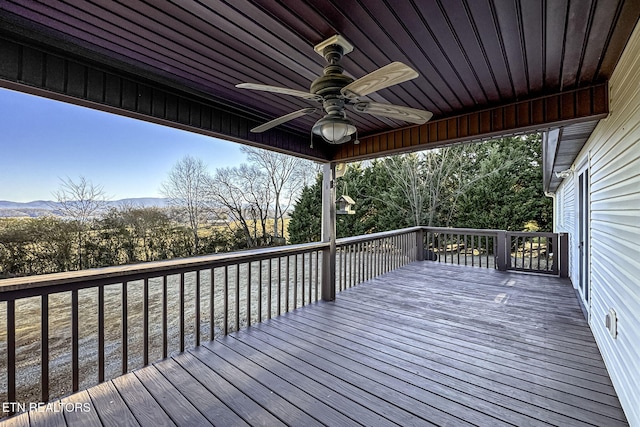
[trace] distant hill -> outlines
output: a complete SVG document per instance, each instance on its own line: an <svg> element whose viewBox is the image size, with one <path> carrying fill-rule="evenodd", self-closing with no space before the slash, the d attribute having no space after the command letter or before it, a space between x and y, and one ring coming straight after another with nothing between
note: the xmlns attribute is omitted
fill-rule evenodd
<svg viewBox="0 0 640 427"><path fill-rule="evenodd" d="M60 212L58 208L59 203L52 201L46 201L40 200L28 202L16 202L0 200L0 217L38 217L48 215L54 215L59 216ZM168 206L168 199L164 198L128 198L107 202L107 206L112 207L132 206L133 207L156 207L163 208Z"/></svg>

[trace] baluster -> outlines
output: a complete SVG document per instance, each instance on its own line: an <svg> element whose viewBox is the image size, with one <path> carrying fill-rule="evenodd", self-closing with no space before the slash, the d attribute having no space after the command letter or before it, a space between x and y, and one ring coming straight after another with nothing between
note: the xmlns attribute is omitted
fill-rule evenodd
<svg viewBox="0 0 640 427"><path fill-rule="evenodd" d="M377 276L381 275L384 267L383 246L383 244L382 239L380 239L376 241L376 259L377 257L376 266Z"/></svg>
<svg viewBox="0 0 640 427"><path fill-rule="evenodd" d="M127 287L128 283L126 281L122 283L121 292L121 302L122 306L121 311L122 320L121 318L122 334L122 359L121 363L122 367L122 374L127 373L128 369L128 304L127 300L128 296L128 291Z"/></svg>
<svg viewBox="0 0 640 427"><path fill-rule="evenodd" d="M438 262L442 262L441 258L441 252L439 247L439 243L436 239L436 233L432 231L431 235L432 243L432 248L435 254L436 252L437 254L437 258Z"/></svg>
<svg viewBox="0 0 640 427"><path fill-rule="evenodd" d="M290 275L290 257L291 256L287 255L286 260L286 268L285 275L286 279L285 298L285 312L289 312L289 307Z"/></svg>
<svg viewBox="0 0 640 427"><path fill-rule="evenodd" d="M209 301L210 307L210 339L212 342L215 338L215 291L214 293L215 287L215 269L211 267L210 272L210 303Z"/></svg>
<svg viewBox="0 0 640 427"><path fill-rule="evenodd" d="M162 301L162 319L163 341L163 358L167 358L168 354L168 304L167 275L163 275L163 285L162 294L163 292Z"/></svg>
<svg viewBox="0 0 640 427"><path fill-rule="evenodd" d="M250 262L246 264L247 266L247 274L246 297L246 324L248 328L251 324L251 277L252 263Z"/></svg>
<svg viewBox="0 0 640 427"><path fill-rule="evenodd" d="M365 263L364 259L366 258L366 252L364 251L364 247L365 243L360 243L359 246L359 279L361 284L365 279L364 280L365 272Z"/></svg>
<svg viewBox="0 0 640 427"><path fill-rule="evenodd" d="M541 248L541 237L538 237L537 252L537 269L539 272L540 268Z"/></svg>
<svg viewBox="0 0 640 427"><path fill-rule="evenodd" d="M180 316L179 321L180 333L179 337L180 341L180 352L184 352L185 344L185 276L184 272L180 274L180 283L179 298L180 296L179 305L180 310L179 315Z"/></svg>
<svg viewBox="0 0 640 427"><path fill-rule="evenodd" d="M309 264L308 269L308 276L309 274L308 281L308 304L311 304L312 300L313 284L313 252L309 252L308 255Z"/></svg>
<svg viewBox="0 0 640 427"><path fill-rule="evenodd" d="M293 273L294 277L293 296L293 309L295 310L297 307L298 285L298 254L294 254L294 271Z"/></svg>
<svg viewBox="0 0 640 427"><path fill-rule="evenodd" d="M489 235L485 236L485 250L486 260L485 264L486 268L489 268Z"/></svg>
<svg viewBox="0 0 640 427"><path fill-rule="evenodd" d="M298 253L295 257L296 262L294 268L294 276L293 299L294 300L293 307L294 311L298 306ZM304 253L302 256L302 289L300 295L304 303Z"/></svg>
<svg viewBox="0 0 640 427"><path fill-rule="evenodd" d="M306 301L305 298L305 253L302 253L302 258L301 269L302 267L301 275L302 279L301 294L301 306L304 306Z"/></svg>
<svg viewBox="0 0 640 427"><path fill-rule="evenodd" d="M371 279L375 277L376 277L377 268L376 257L376 252L375 241L371 241L370 243L369 241L369 278Z"/></svg>
<svg viewBox="0 0 640 427"><path fill-rule="evenodd" d="M278 315L282 314L281 313L281 291L282 291L281 287L282 265L281 266L282 257L278 257L278 264L277 285L277 305Z"/></svg>
<svg viewBox="0 0 640 427"><path fill-rule="evenodd" d="M49 399L49 313L48 294L43 294L41 297L41 398L42 402L47 402Z"/></svg>
<svg viewBox="0 0 640 427"><path fill-rule="evenodd" d="M229 304L229 290L228 269L228 265L224 265L223 301L223 335L227 336L228 332L228 326Z"/></svg>
<svg viewBox="0 0 640 427"><path fill-rule="evenodd" d="M77 391L80 387L80 382L79 378L80 372L80 361L78 355L79 342L78 313L78 289L71 290L71 375L72 391Z"/></svg>
<svg viewBox="0 0 640 427"><path fill-rule="evenodd" d="M238 262L235 266L236 273L235 278L235 302L234 306L235 312L235 331L238 331L240 327L240 265Z"/></svg>
<svg viewBox="0 0 640 427"><path fill-rule="evenodd" d="M263 293L262 289L263 283L263 260L260 260L259 263L258 286L258 322L262 322L262 299Z"/></svg>
<svg viewBox="0 0 640 427"><path fill-rule="evenodd" d="M315 272L315 293L314 297L316 302L318 301L319 297L319 251L315 251L315 267L316 265Z"/></svg>
<svg viewBox="0 0 640 427"><path fill-rule="evenodd" d="M533 237L527 237L527 239L529 242L529 269L533 270Z"/></svg>
<svg viewBox="0 0 640 427"><path fill-rule="evenodd" d="M147 366L149 363L149 279L145 277L143 284L143 350L143 366Z"/></svg>
<svg viewBox="0 0 640 427"><path fill-rule="evenodd" d="M71 350L72 364L72 391L75 392L79 390L79 325L78 312L79 310L78 289L71 290L71 324L72 346Z"/></svg>
<svg viewBox="0 0 640 427"><path fill-rule="evenodd" d="M336 262L337 268L336 272L337 288L337 292L343 291L342 290L342 270L343 266L342 253L342 249L340 248L336 248Z"/></svg>
<svg viewBox="0 0 640 427"><path fill-rule="evenodd" d="M104 382L105 378L105 339L104 316L104 287L102 284L98 289L98 355L98 382ZM166 347L165 349L165 355L166 353Z"/></svg>
<svg viewBox="0 0 640 427"><path fill-rule="evenodd" d="M390 251L391 249L390 258L390 267L389 271L393 271L396 267L397 259L397 236L392 236L390 240L391 240Z"/></svg>
<svg viewBox="0 0 640 427"><path fill-rule="evenodd" d="M196 281L195 286L196 284L195 295L195 347L200 345L200 314L201 307L200 296L200 270L196 270Z"/></svg>
<svg viewBox="0 0 640 427"><path fill-rule="evenodd" d="M471 235L471 263L472 267L475 266L475 235Z"/></svg>
<svg viewBox="0 0 640 427"><path fill-rule="evenodd" d="M16 330L15 317L15 300L11 299L6 301L7 331L7 402L16 402L16 378L15 374L16 354L16 345L15 334Z"/></svg>
<svg viewBox="0 0 640 427"><path fill-rule="evenodd" d="M357 244L352 244L351 247L350 268L350 273L349 277L350 281L350 287L351 287L355 286L356 272L356 254Z"/></svg>
<svg viewBox="0 0 640 427"><path fill-rule="evenodd" d="M393 236L389 239L391 240L390 251L390 266L389 271L393 271L395 269L397 260L397 236Z"/></svg>
<svg viewBox="0 0 640 427"><path fill-rule="evenodd" d="M385 240L384 238L383 255L383 273L387 273L389 270L389 258L390 252L389 254L390 241L387 237Z"/></svg>
<svg viewBox="0 0 640 427"><path fill-rule="evenodd" d="M344 282L340 290L345 290L347 287L347 282L348 254L348 246L344 246L342 252L342 254L344 266L343 272L344 276Z"/></svg>
<svg viewBox="0 0 640 427"><path fill-rule="evenodd" d="M267 318L271 320L272 310L272 258L269 259L268 270L268 287L267 291L268 301L268 309Z"/></svg>

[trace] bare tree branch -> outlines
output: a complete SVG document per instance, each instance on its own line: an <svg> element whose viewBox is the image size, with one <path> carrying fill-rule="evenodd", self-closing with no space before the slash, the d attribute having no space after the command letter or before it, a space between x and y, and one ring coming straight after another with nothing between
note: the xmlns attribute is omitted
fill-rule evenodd
<svg viewBox="0 0 640 427"><path fill-rule="evenodd" d="M198 254L199 242L198 229L203 222L207 212L207 202L206 198L208 185L211 179L204 162L200 159L195 158L191 156L185 156L175 164L169 173L166 181L162 183L161 192L169 199L169 203L186 217L186 223L192 231L193 239L193 248L194 254Z"/></svg>

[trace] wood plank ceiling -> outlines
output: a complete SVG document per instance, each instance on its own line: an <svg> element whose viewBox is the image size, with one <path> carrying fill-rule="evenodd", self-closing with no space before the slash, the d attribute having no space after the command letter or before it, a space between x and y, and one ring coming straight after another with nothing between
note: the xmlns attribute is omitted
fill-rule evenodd
<svg viewBox="0 0 640 427"><path fill-rule="evenodd" d="M393 61L402 61L419 71L421 77L370 95L370 100L430 110L434 113L433 123L492 109L506 115L502 108L517 108L518 103L545 97L560 102L555 96L566 93L590 93L586 100L592 107L582 116L574 109L572 120L596 119L607 113L606 86L594 95L593 87L607 82L640 14L640 0L246 0L210 1L118 0L0 0L0 40L4 41L3 55L9 58L7 42L100 68L140 85L147 84L199 103L198 111L209 107L213 116L224 109L232 116L242 118L236 131L198 119L173 123L196 131L283 150L319 160L372 157L396 150L413 149L484 136L482 129L457 138L422 140L420 135L430 135L431 128L417 129L399 121L349 111L367 148L322 146L309 150L309 131L321 113L296 119L273 131L293 135L287 146L247 133L245 128L311 105L309 101L289 96L235 89L237 82L254 82L308 91L310 82L321 73L326 61L313 51L313 46L335 34L341 34L356 47L341 61L346 73L357 78ZM25 50L12 50L17 70L14 75L0 67L0 77L7 87L26 85L34 92L68 97L68 75L57 91L48 87L44 70L41 82L26 75ZM372 135L386 135L401 128L419 139L400 147L373 146ZM153 120L153 114L128 106L120 94L121 103L109 103L106 96L93 102L93 106ZM512 133L525 126L515 118L511 127L501 126L492 133ZM541 129L562 124L562 120L545 119L544 123L528 123ZM170 123L172 118L156 116L156 121ZM82 93L71 96L81 104Z"/></svg>

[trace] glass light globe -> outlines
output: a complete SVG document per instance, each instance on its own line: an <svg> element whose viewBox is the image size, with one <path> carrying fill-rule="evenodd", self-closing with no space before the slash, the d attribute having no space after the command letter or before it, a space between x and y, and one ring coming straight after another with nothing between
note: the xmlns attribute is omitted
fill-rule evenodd
<svg viewBox="0 0 640 427"><path fill-rule="evenodd" d="M348 119L333 115L327 115L316 122L312 130L314 134L320 135L326 142L333 144L339 144L348 141L350 136L356 132L356 128Z"/></svg>

